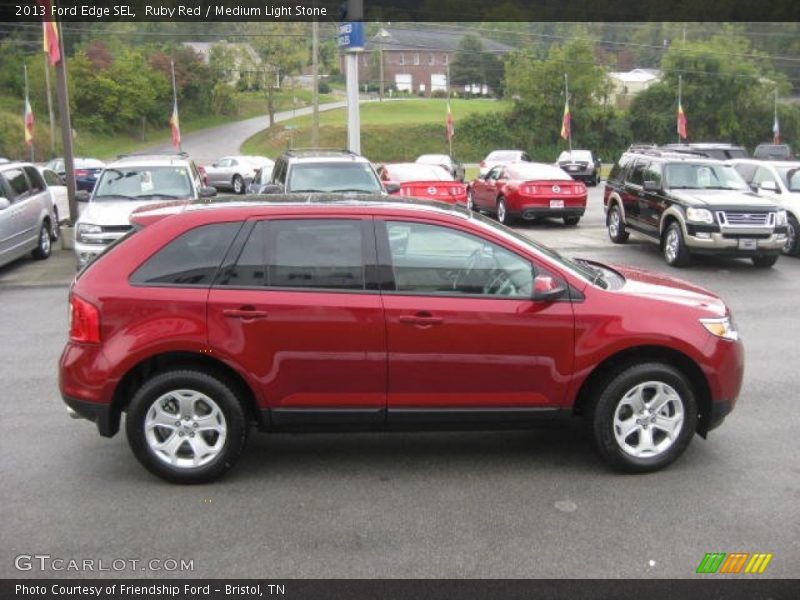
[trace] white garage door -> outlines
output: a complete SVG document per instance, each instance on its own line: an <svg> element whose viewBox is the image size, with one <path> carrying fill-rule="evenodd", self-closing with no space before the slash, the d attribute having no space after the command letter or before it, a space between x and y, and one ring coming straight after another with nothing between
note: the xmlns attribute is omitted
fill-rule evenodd
<svg viewBox="0 0 800 600"><path fill-rule="evenodd" d="M412 74L395 74L395 86L398 91L403 91L412 92Z"/></svg>

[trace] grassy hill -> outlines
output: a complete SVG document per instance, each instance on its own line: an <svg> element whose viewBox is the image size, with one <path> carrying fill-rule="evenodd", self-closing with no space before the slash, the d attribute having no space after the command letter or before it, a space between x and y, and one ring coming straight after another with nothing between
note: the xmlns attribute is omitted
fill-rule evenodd
<svg viewBox="0 0 800 600"><path fill-rule="evenodd" d="M445 129L446 115L446 101L442 99L410 99L362 104L360 113L362 154L377 162L412 160L422 153L446 153L448 149ZM279 124L254 136L244 143L243 153L274 156L290 147L310 147L310 116L303 116ZM476 99L470 100L454 99L451 103L455 126L454 153L459 160L474 162L483 158L483 149L472 146L469 140L459 135L458 121L469 115L499 112L507 107L501 101ZM345 148L347 144L346 111L342 109L320 113L320 147Z"/></svg>

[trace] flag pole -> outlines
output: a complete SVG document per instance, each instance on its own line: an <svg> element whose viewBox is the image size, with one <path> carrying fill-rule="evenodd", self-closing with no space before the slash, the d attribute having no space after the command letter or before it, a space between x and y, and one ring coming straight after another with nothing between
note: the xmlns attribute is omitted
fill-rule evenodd
<svg viewBox="0 0 800 600"><path fill-rule="evenodd" d="M678 106L680 111L682 107L682 102L681 104L682 99L681 94L682 96L682 76L683 75L679 74L678 83ZM679 145L681 142L680 127L678 125L677 132L677 141Z"/></svg>
<svg viewBox="0 0 800 600"><path fill-rule="evenodd" d="M447 124L448 134L449 155L453 161L452 139L451 128L452 118L451 103L450 72L450 66L448 60L447 69L447 100L448 120Z"/></svg>
<svg viewBox="0 0 800 600"><path fill-rule="evenodd" d="M778 100L778 90L776 86L774 94L774 111L773 134L773 144L780 144L780 134L778 118L777 110Z"/></svg>
<svg viewBox="0 0 800 600"><path fill-rule="evenodd" d="M568 136L568 141L570 157L570 160L572 160L572 150L571 121L567 132ZM564 77L565 81L565 98L567 103L569 103L568 75L565 71Z"/></svg>
<svg viewBox="0 0 800 600"><path fill-rule="evenodd" d="M173 101L174 99L173 107L174 113L177 108L177 91L175 73L174 63L174 59L171 59L171 72L173 92ZM182 142L179 137L178 144L178 151L181 152L182 150Z"/></svg>
<svg viewBox="0 0 800 600"><path fill-rule="evenodd" d="M24 87L25 99L24 122L24 127L27 132L28 126L28 117L29 97L28 74L27 69L27 65L28 64L24 63ZM34 145L33 140L31 137L30 148L30 161L34 163Z"/></svg>

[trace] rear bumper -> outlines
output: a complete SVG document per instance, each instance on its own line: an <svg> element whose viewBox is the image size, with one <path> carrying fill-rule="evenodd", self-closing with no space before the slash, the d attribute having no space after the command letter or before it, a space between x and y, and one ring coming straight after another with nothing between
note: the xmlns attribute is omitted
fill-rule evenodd
<svg viewBox="0 0 800 600"><path fill-rule="evenodd" d="M509 211L510 216L521 218L525 220L533 220L538 218L553 217L560 217L571 216L582 217L585 212L585 207L568 207L560 208L538 207L529 207L517 212Z"/></svg>
<svg viewBox="0 0 800 600"><path fill-rule="evenodd" d="M105 437L112 437L119 431L120 421L120 412L108 404L102 404L80 400L64 395L61 396L70 411L70 416L82 418L94 422L97 426L99 433Z"/></svg>

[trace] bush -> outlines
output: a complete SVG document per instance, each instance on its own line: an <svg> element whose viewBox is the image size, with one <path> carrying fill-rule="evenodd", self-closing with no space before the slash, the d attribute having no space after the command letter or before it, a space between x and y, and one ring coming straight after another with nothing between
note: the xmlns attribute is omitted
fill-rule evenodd
<svg viewBox="0 0 800 600"><path fill-rule="evenodd" d="M447 98L447 92L442 90L436 90L431 93L431 98Z"/></svg>
<svg viewBox="0 0 800 600"><path fill-rule="evenodd" d="M213 87L212 92L211 109L213 114L222 115L234 115L238 114L238 95L232 87L224 83L220 82Z"/></svg>
<svg viewBox="0 0 800 600"><path fill-rule="evenodd" d="M331 93L331 88L328 82L320 80L318 83L318 92L321 94L327 94Z"/></svg>

